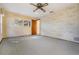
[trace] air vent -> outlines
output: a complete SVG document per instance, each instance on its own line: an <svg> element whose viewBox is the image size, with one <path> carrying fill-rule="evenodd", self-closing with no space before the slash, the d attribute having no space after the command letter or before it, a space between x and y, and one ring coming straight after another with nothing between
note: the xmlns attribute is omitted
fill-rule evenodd
<svg viewBox="0 0 79 59"><path fill-rule="evenodd" d="M75 37L74 39L75 41L79 41L79 37Z"/></svg>

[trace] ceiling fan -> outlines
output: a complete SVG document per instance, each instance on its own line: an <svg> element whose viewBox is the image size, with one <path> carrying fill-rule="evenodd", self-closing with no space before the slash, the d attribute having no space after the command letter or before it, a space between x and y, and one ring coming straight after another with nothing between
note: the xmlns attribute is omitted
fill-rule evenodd
<svg viewBox="0 0 79 59"><path fill-rule="evenodd" d="M32 5L36 7L36 9L32 11L34 12L39 9L43 11L44 12L46 12L46 10L42 8L48 5L48 3L39 3L35 4L33 3L29 3Z"/></svg>

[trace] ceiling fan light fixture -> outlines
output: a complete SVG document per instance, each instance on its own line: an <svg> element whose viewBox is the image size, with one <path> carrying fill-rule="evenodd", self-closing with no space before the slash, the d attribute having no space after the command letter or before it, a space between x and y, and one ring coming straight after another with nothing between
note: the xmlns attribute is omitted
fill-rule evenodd
<svg viewBox="0 0 79 59"><path fill-rule="evenodd" d="M45 6L49 5L47 4L49 3L44 3Z"/></svg>
<svg viewBox="0 0 79 59"><path fill-rule="evenodd" d="M39 9L43 11L44 12L46 12L45 9L42 8L48 5L48 3L38 3L36 4L32 3L30 4L36 7L35 11L34 9L33 12L34 12Z"/></svg>

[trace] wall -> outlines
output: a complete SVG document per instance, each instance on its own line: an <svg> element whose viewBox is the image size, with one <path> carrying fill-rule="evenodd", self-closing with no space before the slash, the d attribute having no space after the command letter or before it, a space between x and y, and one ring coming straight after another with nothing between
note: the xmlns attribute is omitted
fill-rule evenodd
<svg viewBox="0 0 79 59"><path fill-rule="evenodd" d="M2 12L0 7L0 42L2 39Z"/></svg>
<svg viewBox="0 0 79 59"><path fill-rule="evenodd" d="M41 19L41 34L44 35L52 37L54 37L66 40L77 42L79 42L79 4L72 4L74 5L64 8L60 11L55 12L54 14L50 14L45 17Z"/></svg>
<svg viewBox="0 0 79 59"><path fill-rule="evenodd" d="M17 19L20 20L26 20L31 21L31 19L36 19L30 16L27 16L16 13L14 13L6 10L4 11L3 24L3 38L10 37L20 36L27 35L31 35L31 25L30 27L28 26L19 25L15 23Z"/></svg>
<svg viewBox="0 0 79 59"><path fill-rule="evenodd" d="M0 16L0 42L2 38L1 27L1 14Z"/></svg>

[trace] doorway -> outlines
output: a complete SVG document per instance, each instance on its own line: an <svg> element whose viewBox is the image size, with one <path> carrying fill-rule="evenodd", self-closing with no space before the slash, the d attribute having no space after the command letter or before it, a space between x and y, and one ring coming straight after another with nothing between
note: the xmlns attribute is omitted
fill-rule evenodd
<svg viewBox="0 0 79 59"><path fill-rule="evenodd" d="M32 35L39 35L40 33L40 20L32 20Z"/></svg>

